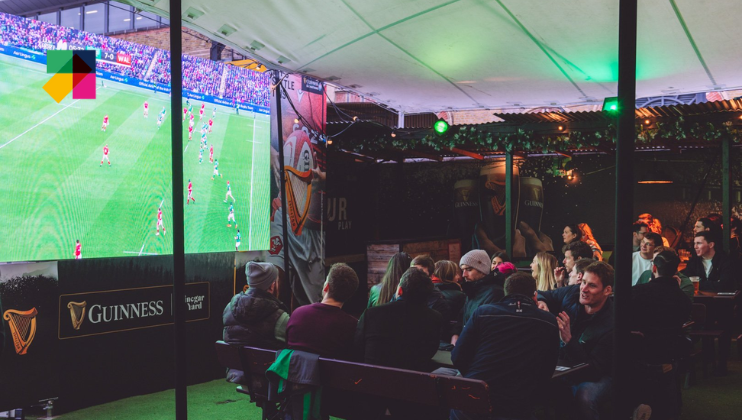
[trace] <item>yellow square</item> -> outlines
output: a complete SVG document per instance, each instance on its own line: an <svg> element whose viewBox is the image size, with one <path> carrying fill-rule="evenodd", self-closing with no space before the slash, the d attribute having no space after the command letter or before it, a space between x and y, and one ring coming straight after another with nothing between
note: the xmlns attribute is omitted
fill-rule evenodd
<svg viewBox="0 0 742 420"><path fill-rule="evenodd" d="M42 87L58 104L72 91L73 85L73 74L69 73L66 74L62 73L57 73Z"/></svg>

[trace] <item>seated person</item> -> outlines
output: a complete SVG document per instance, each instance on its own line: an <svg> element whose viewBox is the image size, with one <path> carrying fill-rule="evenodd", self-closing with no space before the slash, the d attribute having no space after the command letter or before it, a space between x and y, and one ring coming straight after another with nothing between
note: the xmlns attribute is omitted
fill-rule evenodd
<svg viewBox="0 0 742 420"><path fill-rule="evenodd" d="M288 348L318 354L322 357L350 360L352 358L354 337L357 326L357 319L342 310L343 304L352 297L358 288L359 282L356 272L346 264L336 263L330 269L322 290L322 302L300 307L293 312L287 326L286 332Z"/></svg>
<svg viewBox="0 0 742 420"><path fill-rule="evenodd" d="M439 283L434 284L435 288L441 293L448 303L450 314L458 315L463 307L465 302L466 298L458 281L461 276L459 267L452 261L442 260L435 263L435 276L440 279ZM448 344L452 334L450 322L444 322L441 340Z"/></svg>
<svg viewBox="0 0 742 420"><path fill-rule="evenodd" d="M499 301L504 295L503 287L499 285L494 275L490 272L491 262L486 252L482 250L472 250L463 256L460 260L459 264L463 272L463 276L466 280L462 287L467 296L465 304L461 312L457 318L457 324L454 328L451 344L455 344L463 327L477 308L482 305Z"/></svg>
<svg viewBox="0 0 742 420"><path fill-rule="evenodd" d="M492 255L492 258L491 271L494 272L500 264L511 261L509 256L506 252L502 251L499 251Z"/></svg>
<svg viewBox="0 0 742 420"><path fill-rule="evenodd" d="M442 319L441 315L426 305L427 299L433 289L432 281L422 270L412 267L405 272L400 281L396 300L386 304L369 308L364 313L359 320L355 336L355 347L358 353L358 359L364 363L412 370L429 371L431 360L439 348L439 336Z"/></svg>
<svg viewBox="0 0 742 420"><path fill-rule="evenodd" d="M527 273L514 273L505 282L505 297L498 302L479 306L467 323L451 355L453 363L463 377L484 380L488 383L493 410L491 416L480 416L456 410L451 411L451 419L461 420L472 419L532 419L534 408L533 397L543 390L550 381L557 363L559 344L558 327L554 316L536 308L536 280Z"/></svg>
<svg viewBox="0 0 742 420"><path fill-rule="evenodd" d="M707 231L702 231L695 234L694 241L694 247L695 255L691 257L682 273L689 277L696 276L700 277L700 282L699 286L700 290L719 291L727 292L735 290L735 285L732 276L732 263L728 255L722 251L716 248L716 244L714 241L713 234Z"/></svg>
<svg viewBox="0 0 742 420"><path fill-rule="evenodd" d="M249 262L246 267L246 274L249 287L246 292L241 292L234 296L223 312L223 340L228 343L277 350L285 347L286 337L286 327L289 320L288 309L284 304L275 297L278 270L272 263ZM243 372L231 369L228 373L228 381L238 383L244 383Z"/></svg>
<svg viewBox="0 0 742 420"><path fill-rule="evenodd" d="M388 263L387 268L380 282L369 289L369 298L367 307L377 306L392 301L398 287L399 281L401 277L410 266L412 260L408 254L404 252L400 252L392 256Z"/></svg>
<svg viewBox="0 0 742 420"><path fill-rule="evenodd" d="M640 250L632 254L632 286L637 284L638 280L645 271L651 269L651 265L654 254L654 249L658 246L662 246L661 236L652 232L648 232L642 240Z"/></svg>
<svg viewBox="0 0 742 420"><path fill-rule="evenodd" d="M688 277L680 272L673 274L680 279L679 286L692 303L695 291L694 290L693 284ZM653 267L649 270L645 271L638 280L637 285L645 284L654 278ZM677 252L672 248L661 246L655 248L654 253L654 257L655 259L660 252L671 252L677 256Z"/></svg>
<svg viewBox="0 0 742 420"><path fill-rule="evenodd" d="M579 290L579 304L576 316L570 316L565 312L560 312L557 318L562 344L559 359L569 366L585 362L589 367L577 374L564 380L563 384L568 386L574 398L576 415L580 419L600 419L599 405L611 395L613 352L613 303L609 298L613 290L614 272L611 266L603 262L595 262L585 268Z"/></svg>
<svg viewBox="0 0 742 420"><path fill-rule="evenodd" d="M444 324L445 324L452 320L457 315L452 312L448 301L438 288L434 288L428 297L428 307L440 313ZM441 282L440 278L435 276L435 262L429 255L424 254L415 257L410 263L410 267L414 267L421 270L430 277L433 284L437 284Z"/></svg>

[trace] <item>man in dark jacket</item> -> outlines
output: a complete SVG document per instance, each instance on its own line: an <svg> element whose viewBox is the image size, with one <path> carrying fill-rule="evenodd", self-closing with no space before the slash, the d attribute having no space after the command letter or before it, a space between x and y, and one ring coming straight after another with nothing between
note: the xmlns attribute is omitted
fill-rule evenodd
<svg viewBox="0 0 742 420"><path fill-rule="evenodd" d="M559 332L555 317L549 313L538 309L536 305L536 283L534 277L525 273L514 273L505 281L505 297L497 303L480 306L467 323L451 355L454 366L467 378L484 380L488 383L493 410L491 416L481 417L452 409L451 419L461 420L483 418L531 419L534 409L533 399L549 384L556 365L559 348Z"/></svg>
<svg viewBox="0 0 742 420"><path fill-rule="evenodd" d="M442 319L439 313L427 307L426 301L433 288L432 280L422 271L416 268L410 268L402 276L397 293L397 300L383 305L368 308L360 318L355 337L355 346L359 354L359 358L365 363L411 370L429 371L432 358L439 347L439 333Z"/></svg>
<svg viewBox="0 0 742 420"><path fill-rule="evenodd" d="M700 277L700 282L699 286L700 290L720 291L727 292L735 290L734 280L732 276L732 262L729 256L720 249L716 249L716 244L712 234L708 231L701 231L694 236L694 248L696 255L689 260L686 267L682 272L689 277L696 276Z"/></svg>
<svg viewBox="0 0 742 420"><path fill-rule="evenodd" d="M629 310L631 330L641 336L636 338L632 353L637 371L635 375L637 402L648 403L652 408L652 414L658 418L679 418L679 391L675 385L676 381L674 371L659 375L646 366L653 365L672 364L688 352L688 343L682 333L682 326L689 319L692 304L680 287L675 275L680 261L677 255L672 251L662 251L654 256L652 271L655 277L647 283L635 285L632 289L632 297ZM645 378L653 379L648 382Z"/></svg>
<svg viewBox="0 0 742 420"><path fill-rule="evenodd" d="M614 320L612 302L609 298L612 293L614 278L614 272L611 266L603 262L594 262L586 268L579 287L579 305L576 316L572 317L564 311L560 312L557 318L561 339L563 344L560 353L560 359L569 365L584 363L589 364L583 374L572 377L568 383L575 398L577 416L581 419L599 419L599 405L610 395L612 379L613 337Z"/></svg>
<svg viewBox="0 0 742 420"><path fill-rule="evenodd" d="M222 339L227 343L251 346L268 349L279 349L285 347L286 335L286 327L289 319L288 310L274 295L279 270L271 263L248 262L246 269L249 289L234 296L224 310L223 317L224 330ZM231 370L228 374L228 380L232 382L243 383L242 372Z"/></svg>
<svg viewBox="0 0 742 420"><path fill-rule="evenodd" d="M479 306L497 302L504 296L503 288L497 284L497 280L490 271L491 266L491 262L487 253L482 250L472 250L466 254L461 258L459 263L466 281L462 286L463 291L467 296L466 301L453 332L451 343L455 345L461 331L474 312Z"/></svg>

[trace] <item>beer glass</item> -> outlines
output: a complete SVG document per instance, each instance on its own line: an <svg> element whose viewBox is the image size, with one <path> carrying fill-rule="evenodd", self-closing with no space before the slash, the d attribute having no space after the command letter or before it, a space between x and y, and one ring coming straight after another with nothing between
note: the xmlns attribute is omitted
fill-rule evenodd
<svg viewBox="0 0 742 420"><path fill-rule="evenodd" d="M491 163L481 168L479 180L479 204L480 216L484 230L490 240L500 247L504 247L505 226L506 166L506 162L504 160ZM514 220L518 220L517 212L519 199L520 185L519 170L517 165L513 165L513 186Z"/></svg>
<svg viewBox="0 0 742 420"><path fill-rule="evenodd" d="M694 294L697 295L699 294L700 277L698 276L690 276L689 278L691 281L693 285L694 289Z"/></svg>
<svg viewBox="0 0 742 420"><path fill-rule="evenodd" d="M477 183L477 179L464 179L457 181L454 185L454 234L461 239L462 246L468 249L475 226L479 219L479 211Z"/></svg>
<svg viewBox="0 0 742 420"><path fill-rule="evenodd" d="M518 216L517 221L522 221L529 225L534 231L539 232L541 229L541 223L544 204L543 185L540 179L532 177L522 177L520 180L520 196L518 208Z"/></svg>

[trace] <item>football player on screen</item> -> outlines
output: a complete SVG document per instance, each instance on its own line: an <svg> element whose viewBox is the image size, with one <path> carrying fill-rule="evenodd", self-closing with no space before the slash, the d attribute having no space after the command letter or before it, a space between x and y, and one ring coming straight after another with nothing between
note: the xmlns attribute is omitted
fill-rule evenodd
<svg viewBox="0 0 742 420"><path fill-rule="evenodd" d="M187 205L189 204L192 199L195 205L195 199L192 194L192 183L190 179L189 180L187 188L188 190Z"/></svg>
<svg viewBox="0 0 742 420"><path fill-rule="evenodd" d="M233 226L229 223L230 221L234 222L236 228L237 226L237 225L234 214L234 208L232 204L230 204L229 209L228 222L227 227L231 227Z"/></svg>
<svg viewBox="0 0 742 420"><path fill-rule="evenodd" d="M163 233L164 236L166 233L162 218L162 213L161 206L158 210L157 218L156 235L159 236L159 228L162 227Z"/></svg>
<svg viewBox="0 0 742 420"><path fill-rule="evenodd" d="M215 177L218 176L222 177L218 170L218 160L217 158L214 162L214 171L212 176L212 180L214 180Z"/></svg>
<svg viewBox="0 0 742 420"><path fill-rule="evenodd" d="M143 110L144 118L148 118L148 109L149 105L147 101L145 101L143 107L144 105L144 112Z"/></svg>
<svg viewBox="0 0 742 420"><path fill-rule="evenodd" d="M239 247L241 242L241 235L239 230L238 228L235 238L236 244L235 242L236 251L239 251Z"/></svg>
<svg viewBox="0 0 742 420"><path fill-rule="evenodd" d="M76 242L74 254L74 258L77 260L81 259L81 244L79 240L79 238Z"/></svg>
<svg viewBox="0 0 742 420"><path fill-rule="evenodd" d="M226 194L224 202L226 203L227 202L227 198L232 198L234 204L235 200L236 201L232 194L231 189L230 183L228 180L226 185L227 187L227 189Z"/></svg>
<svg viewBox="0 0 742 420"><path fill-rule="evenodd" d="M106 114L103 119L103 121L101 131L103 131L105 132L109 123L109 118L107 114Z"/></svg>
<svg viewBox="0 0 742 420"><path fill-rule="evenodd" d="M108 162L109 168L111 165L111 163L108 156L109 152L109 148L108 148L107 144L106 144L103 149L103 156L99 166L102 166L104 160Z"/></svg>

